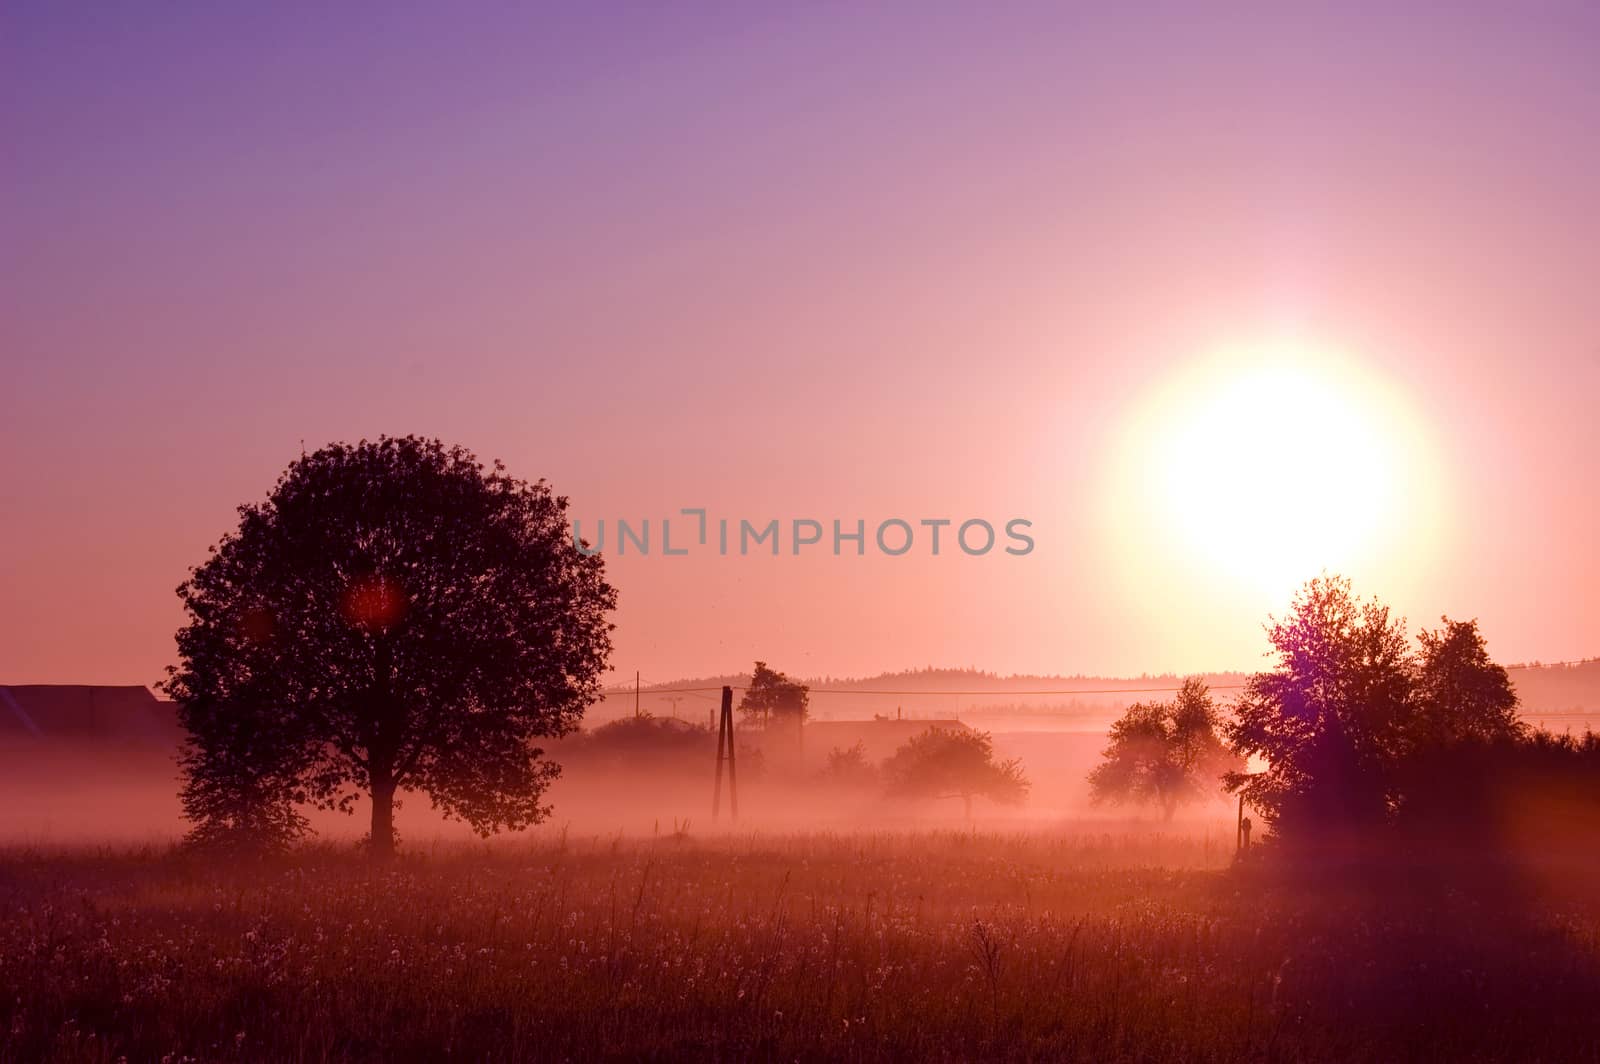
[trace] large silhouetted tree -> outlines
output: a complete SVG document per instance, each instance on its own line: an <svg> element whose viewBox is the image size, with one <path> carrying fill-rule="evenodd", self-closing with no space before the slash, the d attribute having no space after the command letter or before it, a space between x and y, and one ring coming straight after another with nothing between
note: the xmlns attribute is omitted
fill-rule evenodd
<svg viewBox="0 0 1600 1064"><path fill-rule="evenodd" d="M1243 767L1240 759L1229 752L1216 732L1221 717L1207 686L1200 677L1185 678L1174 700L1134 703L1111 727L1103 761L1089 775L1092 801L1159 804L1168 820L1182 804L1220 795L1223 774Z"/></svg>
<svg viewBox="0 0 1600 1064"><path fill-rule="evenodd" d="M1347 579L1325 576L1312 580L1297 594L1288 617L1270 620L1266 631L1277 658L1277 668L1251 676L1235 705L1235 716L1226 733L1236 755L1263 757L1268 768L1257 774L1229 773L1228 784L1275 826L1287 818L1327 828L1372 826L1385 820L1395 798L1392 769L1408 745L1413 665L1403 625L1381 603L1356 598Z"/></svg>
<svg viewBox="0 0 1600 1064"><path fill-rule="evenodd" d="M189 737L182 757L185 809L200 835L254 831L282 837L298 830L291 811L298 802L349 811L362 792L371 798L371 843L380 856L393 851L393 800L400 787L424 793L448 816L463 820L481 834L528 826L549 812L539 801L560 767L543 758L536 739L569 733L597 694L608 656L615 591L604 581L602 560L574 549L563 499L544 485L509 477L498 462L486 470L469 451L408 436L327 446L291 464L264 502L240 507L240 523L178 589L190 620L177 636L179 660L166 685Z"/></svg>
<svg viewBox="0 0 1600 1064"><path fill-rule="evenodd" d="M1259 774L1230 773L1227 782L1281 832L1309 841L1349 829L1369 830L1384 824L1407 823L1414 829L1439 830L1450 825L1481 832L1494 821L1493 807L1507 795L1507 780L1527 777L1526 767L1565 757L1559 745L1531 735L1516 715L1517 697L1506 670L1490 659L1477 623L1443 619L1440 629L1419 633L1420 653L1409 651L1403 625L1381 603L1356 599L1347 579L1324 576L1309 582L1295 598L1289 617L1269 622L1268 634L1278 660L1277 668L1251 677L1235 706L1236 718L1225 731L1235 753L1265 759L1268 768Z"/></svg>

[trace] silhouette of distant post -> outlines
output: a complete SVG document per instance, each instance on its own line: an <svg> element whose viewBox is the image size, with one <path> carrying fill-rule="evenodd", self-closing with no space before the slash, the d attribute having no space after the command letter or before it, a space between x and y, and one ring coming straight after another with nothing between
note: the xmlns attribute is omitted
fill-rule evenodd
<svg viewBox="0 0 1600 1064"><path fill-rule="evenodd" d="M720 814L723 768L726 761L729 789L731 819L737 821L737 788L732 706L732 690L730 686L723 686L722 691L720 720L712 815L714 823Z"/></svg>

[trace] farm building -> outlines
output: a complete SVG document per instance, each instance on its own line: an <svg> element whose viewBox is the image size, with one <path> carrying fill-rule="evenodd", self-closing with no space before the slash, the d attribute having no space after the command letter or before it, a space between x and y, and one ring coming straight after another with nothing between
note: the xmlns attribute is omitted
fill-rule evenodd
<svg viewBox="0 0 1600 1064"><path fill-rule="evenodd" d="M73 741L145 746L175 749L179 741L179 730L173 705L156 697L147 687L134 685L118 686L64 685L0 685L0 743Z"/></svg>
<svg viewBox="0 0 1600 1064"><path fill-rule="evenodd" d="M52 685L0 685L0 838L48 841L169 838L180 830L177 757L182 738L174 707L142 686Z"/></svg>

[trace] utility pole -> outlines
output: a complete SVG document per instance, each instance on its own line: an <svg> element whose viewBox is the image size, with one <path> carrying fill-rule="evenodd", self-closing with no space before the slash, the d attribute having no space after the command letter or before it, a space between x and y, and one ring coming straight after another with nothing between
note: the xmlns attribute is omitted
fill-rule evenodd
<svg viewBox="0 0 1600 1064"><path fill-rule="evenodd" d="M636 669L635 686L635 718L640 718L640 673Z"/></svg>
<svg viewBox="0 0 1600 1064"><path fill-rule="evenodd" d="M732 688L725 685L722 689L720 721L712 816L714 823L719 816L721 799L723 768L725 761L727 766L731 815L733 821L737 822L737 787L732 705Z"/></svg>
<svg viewBox="0 0 1600 1064"><path fill-rule="evenodd" d="M667 696L661 696L661 700L670 703L672 707L672 716L674 720L678 719L678 704L685 700L686 696L680 695L671 695Z"/></svg>
<svg viewBox="0 0 1600 1064"><path fill-rule="evenodd" d="M1245 816L1245 793L1242 785L1240 786L1236 825L1236 855L1248 850L1250 846L1250 836L1253 825L1250 819ZM1247 776L1257 775L1260 773L1252 773Z"/></svg>
<svg viewBox="0 0 1600 1064"><path fill-rule="evenodd" d="M1244 831L1243 827L1244 815L1244 796L1241 789L1239 796L1238 807L1236 822L1236 853L1242 851L1244 844Z"/></svg>

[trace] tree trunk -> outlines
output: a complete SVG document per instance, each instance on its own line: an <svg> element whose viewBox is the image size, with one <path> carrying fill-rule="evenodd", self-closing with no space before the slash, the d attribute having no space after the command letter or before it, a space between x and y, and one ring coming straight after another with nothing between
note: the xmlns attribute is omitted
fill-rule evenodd
<svg viewBox="0 0 1600 1064"><path fill-rule="evenodd" d="M972 795L968 794L963 794L964 809L967 822L971 825L972 819Z"/></svg>
<svg viewBox="0 0 1600 1064"><path fill-rule="evenodd" d="M395 835L393 813L396 786L391 778L373 779L371 790L372 811L371 820L371 852L374 859L385 860L395 855Z"/></svg>

